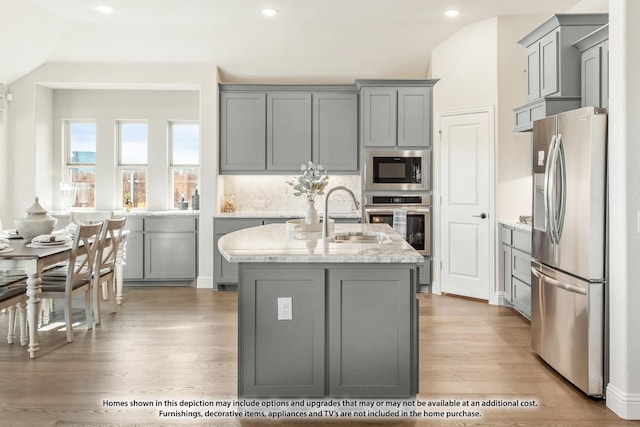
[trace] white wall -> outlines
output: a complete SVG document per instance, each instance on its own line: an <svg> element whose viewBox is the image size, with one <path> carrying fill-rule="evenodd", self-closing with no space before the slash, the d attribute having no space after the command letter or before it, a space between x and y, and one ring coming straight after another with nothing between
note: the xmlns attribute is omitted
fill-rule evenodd
<svg viewBox="0 0 640 427"><path fill-rule="evenodd" d="M64 181L62 164L64 157L62 138L63 131L62 126L64 120L96 120L98 137L96 175L96 210L112 210L121 208L119 177L117 173L116 124L118 120L145 120L149 127L148 164L149 184L147 190L147 210L164 210L172 208L170 181L167 169L169 162L169 145L167 135L167 128L170 121L199 120L199 91L166 90L162 91L136 90L109 90L55 89L53 93L53 136L52 141L53 153L51 166L52 178L49 182L53 187L54 204L50 205L55 209L62 208L56 183Z"/></svg>
<svg viewBox="0 0 640 427"><path fill-rule="evenodd" d="M525 103L524 71L524 49L516 42L547 18L543 16L510 16L493 18L466 26L437 47L432 53L431 70L432 78L441 78L434 88L434 185L437 201L440 171L439 162L438 116L441 112L481 107L489 107L494 109L494 139L495 164L493 225L500 219L517 220L518 216L531 213L531 137L529 133L513 133L513 108ZM434 241L439 242L439 211L434 209ZM438 271L434 271L436 283L438 280ZM493 297L492 302L499 301Z"/></svg>
<svg viewBox="0 0 640 427"><path fill-rule="evenodd" d="M23 210L31 205L34 194L46 194L51 191L52 176L41 178L38 167L51 164L51 152L44 152L40 150L43 139L39 136L46 133L46 121L42 117L46 116L46 104L50 102L45 94L51 89L126 89L149 90L178 89L199 91L199 115L201 135L201 195L199 229L199 270L198 287L213 287L213 238L212 221L212 216L215 211L217 162L218 69L210 64L174 65L152 64L72 64L50 63L42 66L23 78L15 82L8 89L13 95L7 130L6 176L12 178L3 195L5 208L4 221L9 222L23 214Z"/></svg>
<svg viewBox="0 0 640 427"><path fill-rule="evenodd" d="M443 42L433 50L431 58L431 77L441 79L434 87L434 118L440 112L473 107L493 105L497 104L497 53L496 49L497 37L497 18L492 18L480 22L468 25Z"/></svg>
<svg viewBox="0 0 640 427"><path fill-rule="evenodd" d="M609 207L610 221L609 243L610 247L609 264L609 317L610 349L609 353L610 379L607 389L607 406L623 418L640 420L640 336L639 332L640 316L640 234L638 223L640 216L640 169L638 165L640 154L640 82L637 77L640 73L640 51L637 46L640 41L640 29L637 23L640 16L640 3L636 0L615 0L610 3L609 47L610 51L609 76L610 92L608 152L609 156Z"/></svg>

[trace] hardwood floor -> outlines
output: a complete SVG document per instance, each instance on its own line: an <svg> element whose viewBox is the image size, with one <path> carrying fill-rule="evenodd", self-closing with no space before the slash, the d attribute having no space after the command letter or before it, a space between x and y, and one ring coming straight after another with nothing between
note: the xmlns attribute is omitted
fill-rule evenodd
<svg viewBox="0 0 640 427"><path fill-rule="evenodd" d="M222 426L291 425L426 426L430 425L463 426L479 425L492 426L639 426L640 422L623 421L605 407L604 401L589 399L542 363L529 349L529 323L510 309L468 299L427 294L420 294L420 401L491 402L536 401L536 408L467 408L481 413L481 418L421 418L386 419L378 418L331 420L327 419L272 421L260 419L232 418L201 420L159 417L157 408L129 406L132 401L236 400L237 293L181 287L127 287L125 291L125 301L114 316L103 310L102 324L89 332L83 323L75 328L75 342L66 344L64 330L54 330L40 332L40 351L36 360L29 360L25 346L0 342L0 426L95 426L209 425ZM0 331L6 331L7 315L0 315ZM114 406L118 402L127 402L127 407Z"/></svg>

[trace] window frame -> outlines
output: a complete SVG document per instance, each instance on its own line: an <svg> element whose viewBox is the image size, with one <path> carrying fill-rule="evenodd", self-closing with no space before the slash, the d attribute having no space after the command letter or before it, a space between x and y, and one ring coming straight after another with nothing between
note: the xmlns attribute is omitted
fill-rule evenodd
<svg viewBox="0 0 640 427"><path fill-rule="evenodd" d="M96 177L97 161L98 129L97 120L93 119L64 119L62 128L63 136L63 149L64 157L63 166L64 172L62 180L63 183L75 183L72 179L72 169L92 169L94 178L93 185L93 205L83 206L74 206L77 200L77 190L74 198L74 202L70 209L79 210L90 210L95 209L96 201ZM72 124L93 124L95 128L95 149L96 157L94 162L72 162L71 131Z"/></svg>
<svg viewBox="0 0 640 427"><path fill-rule="evenodd" d="M201 129L200 122L196 120L169 120L167 132L168 140L168 147L169 151L168 160L168 189L169 193L170 209L180 209L175 205L174 194L175 185L173 179L176 172L183 169L195 169L197 176L196 188L200 189L200 182L201 176L200 172L201 160L200 152L201 148ZM173 127L176 125L192 124L198 126L198 163L194 164L182 164L174 163L174 136ZM185 200L188 201L191 207L191 195L185 194Z"/></svg>
<svg viewBox="0 0 640 427"><path fill-rule="evenodd" d="M148 173L149 151L149 120L145 119L135 120L137 119L116 119L114 124L115 128L116 162L117 160L116 186L119 197L119 202L115 205L124 210L124 195L122 185L122 171L135 169L144 171L147 182L147 187L145 193L145 208L140 208L133 206L133 210L144 210L148 204ZM147 155L147 163L123 163L122 158L122 124L145 124L147 128L147 139L146 143Z"/></svg>

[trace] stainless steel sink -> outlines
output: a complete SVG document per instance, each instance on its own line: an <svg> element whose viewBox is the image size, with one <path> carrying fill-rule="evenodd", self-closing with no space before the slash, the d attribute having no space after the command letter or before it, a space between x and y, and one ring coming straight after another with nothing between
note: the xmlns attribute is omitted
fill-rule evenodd
<svg viewBox="0 0 640 427"><path fill-rule="evenodd" d="M378 232L349 232L347 233L337 233L329 240L339 243L387 243L392 240L384 233Z"/></svg>

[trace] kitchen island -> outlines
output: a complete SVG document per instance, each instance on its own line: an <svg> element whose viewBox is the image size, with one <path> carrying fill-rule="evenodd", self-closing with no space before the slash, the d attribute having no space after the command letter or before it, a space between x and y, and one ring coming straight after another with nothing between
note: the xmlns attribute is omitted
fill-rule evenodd
<svg viewBox="0 0 640 427"><path fill-rule="evenodd" d="M324 241L319 232L297 232L282 224L271 224L231 232L218 241L219 250L228 261L239 263L238 303L238 395L258 397L344 396L355 397L411 397L416 395L418 387L418 302L416 298L417 268L425 259L386 224L335 224L335 236Z"/></svg>

